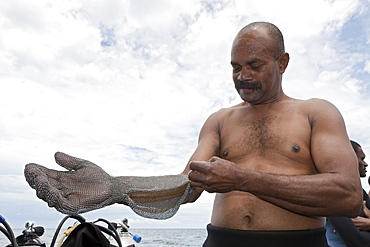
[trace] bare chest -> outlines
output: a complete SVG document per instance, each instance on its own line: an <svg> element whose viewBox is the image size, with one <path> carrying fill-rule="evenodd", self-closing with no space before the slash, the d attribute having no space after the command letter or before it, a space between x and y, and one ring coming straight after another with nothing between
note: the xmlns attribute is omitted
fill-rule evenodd
<svg viewBox="0 0 370 247"><path fill-rule="evenodd" d="M311 127L307 116L301 112L294 110L282 110L284 111L269 112L265 114L247 114L241 111L236 111L227 118L220 127L220 157L226 159L233 161L241 165L252 168L256 168L257 161L263 161L268 164L279 161L278 165L291 166L298 164L305 164L312 165L311 155L309 150L311 131Z"/></svg>

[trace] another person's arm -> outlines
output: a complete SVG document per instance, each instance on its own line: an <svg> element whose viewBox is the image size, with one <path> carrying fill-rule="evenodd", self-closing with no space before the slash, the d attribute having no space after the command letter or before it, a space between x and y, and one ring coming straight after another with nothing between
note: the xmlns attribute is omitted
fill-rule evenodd
<svg viewBox="0 0 370 247"><path fill-rule="evenodd" d="M333 226L335 230L340 236L345 243L347 247L365 247L370 246L370 232L362 231L358 230L352 221L351 218L341 217L329 217L328 219Z"/></svg>
<svg viewBox="0 0 370 247"><path fill-rule="evenodd" d="M368 208L370 201L368 195L365 199L366 193L365 191L364 196L365 201L363 203L363 208L361 216L359 216L355 218L352 219L352 221L357 228L357 229L361 231L365 231L370 232L370 211Z"/></svg>

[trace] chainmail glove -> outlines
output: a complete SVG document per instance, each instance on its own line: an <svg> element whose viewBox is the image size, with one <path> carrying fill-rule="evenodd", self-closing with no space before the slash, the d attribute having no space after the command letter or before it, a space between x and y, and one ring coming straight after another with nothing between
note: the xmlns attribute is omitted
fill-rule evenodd
<svg viewBox="0 0 370 247"><path fill-rule="evenodd" d="M159 219L166 219L172 217L177 211L181 204L188 202L193 198L194 192L190 187L189 181L186 175L174 175L150 177L115 177L111 176L98 166L89 161L70 156L60 152L55 153L55 159L58 164L69 171L57 171L35 164L27 164L24 171L25 177L30 186L35 189L38 197L48 203L49 207L54 207L61 213L74 215L79 214L104 207L116 203L121 203L129 206L138 214L144 217Z"/></svg>

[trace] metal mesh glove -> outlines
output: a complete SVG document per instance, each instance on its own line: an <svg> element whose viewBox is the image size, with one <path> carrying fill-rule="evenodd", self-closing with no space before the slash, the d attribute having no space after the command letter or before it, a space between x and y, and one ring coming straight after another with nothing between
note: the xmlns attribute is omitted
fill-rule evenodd
<svg viewBox="0 0 370 247"><path fill-rule="evenodd" d="M192 199L194 192L190 187L189 181L186 175L174 175L150 177L115 177L111 176L98 166L89 161L73 157L58 151L55 155L55 159L57 163L69 171L57 171L35 164L27 164L24 171L25 177L30 186L35 189L38 197L48 203L49 207L54 207L63 214L79 214L104 207L115 203L119 203L128 205L138 214L144 217L159 219L166 219L172 217L177 211L180 205L189 201Z"/></svg>
<svg viewBox="0 0 370 247"><path fill-rule="evenodd" d="M127 192L127 197L124 198L125 204L129 205L134 212L146 218L165 219L172 217L178 210L181 204L188 202L193 199L194 191L191 187L187 176L180 174L178 175L157 176L145 177L119 177L120 182L126 184L128 189Z"/></svg>

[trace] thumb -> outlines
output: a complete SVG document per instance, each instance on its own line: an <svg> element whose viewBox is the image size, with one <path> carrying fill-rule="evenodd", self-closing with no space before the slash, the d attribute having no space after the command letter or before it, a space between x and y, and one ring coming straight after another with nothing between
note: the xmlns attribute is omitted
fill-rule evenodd
<svg viewBox="0 0 370 247"><path fill-rule="evenodd" d="M370 211L367 207L366 205L366 201L363 201L363 209L364 215L367 219L368 218L370 217Z"/></svg>
<svg viewBox="0 0 370 247"><path fill-rule="evenodd" d="M55 158L56 163L70 171L73 170L77 170L82 168L86 166L86 164L88 161L78 158L71 156L62 152L56 152L54 156Z"/></svg>

